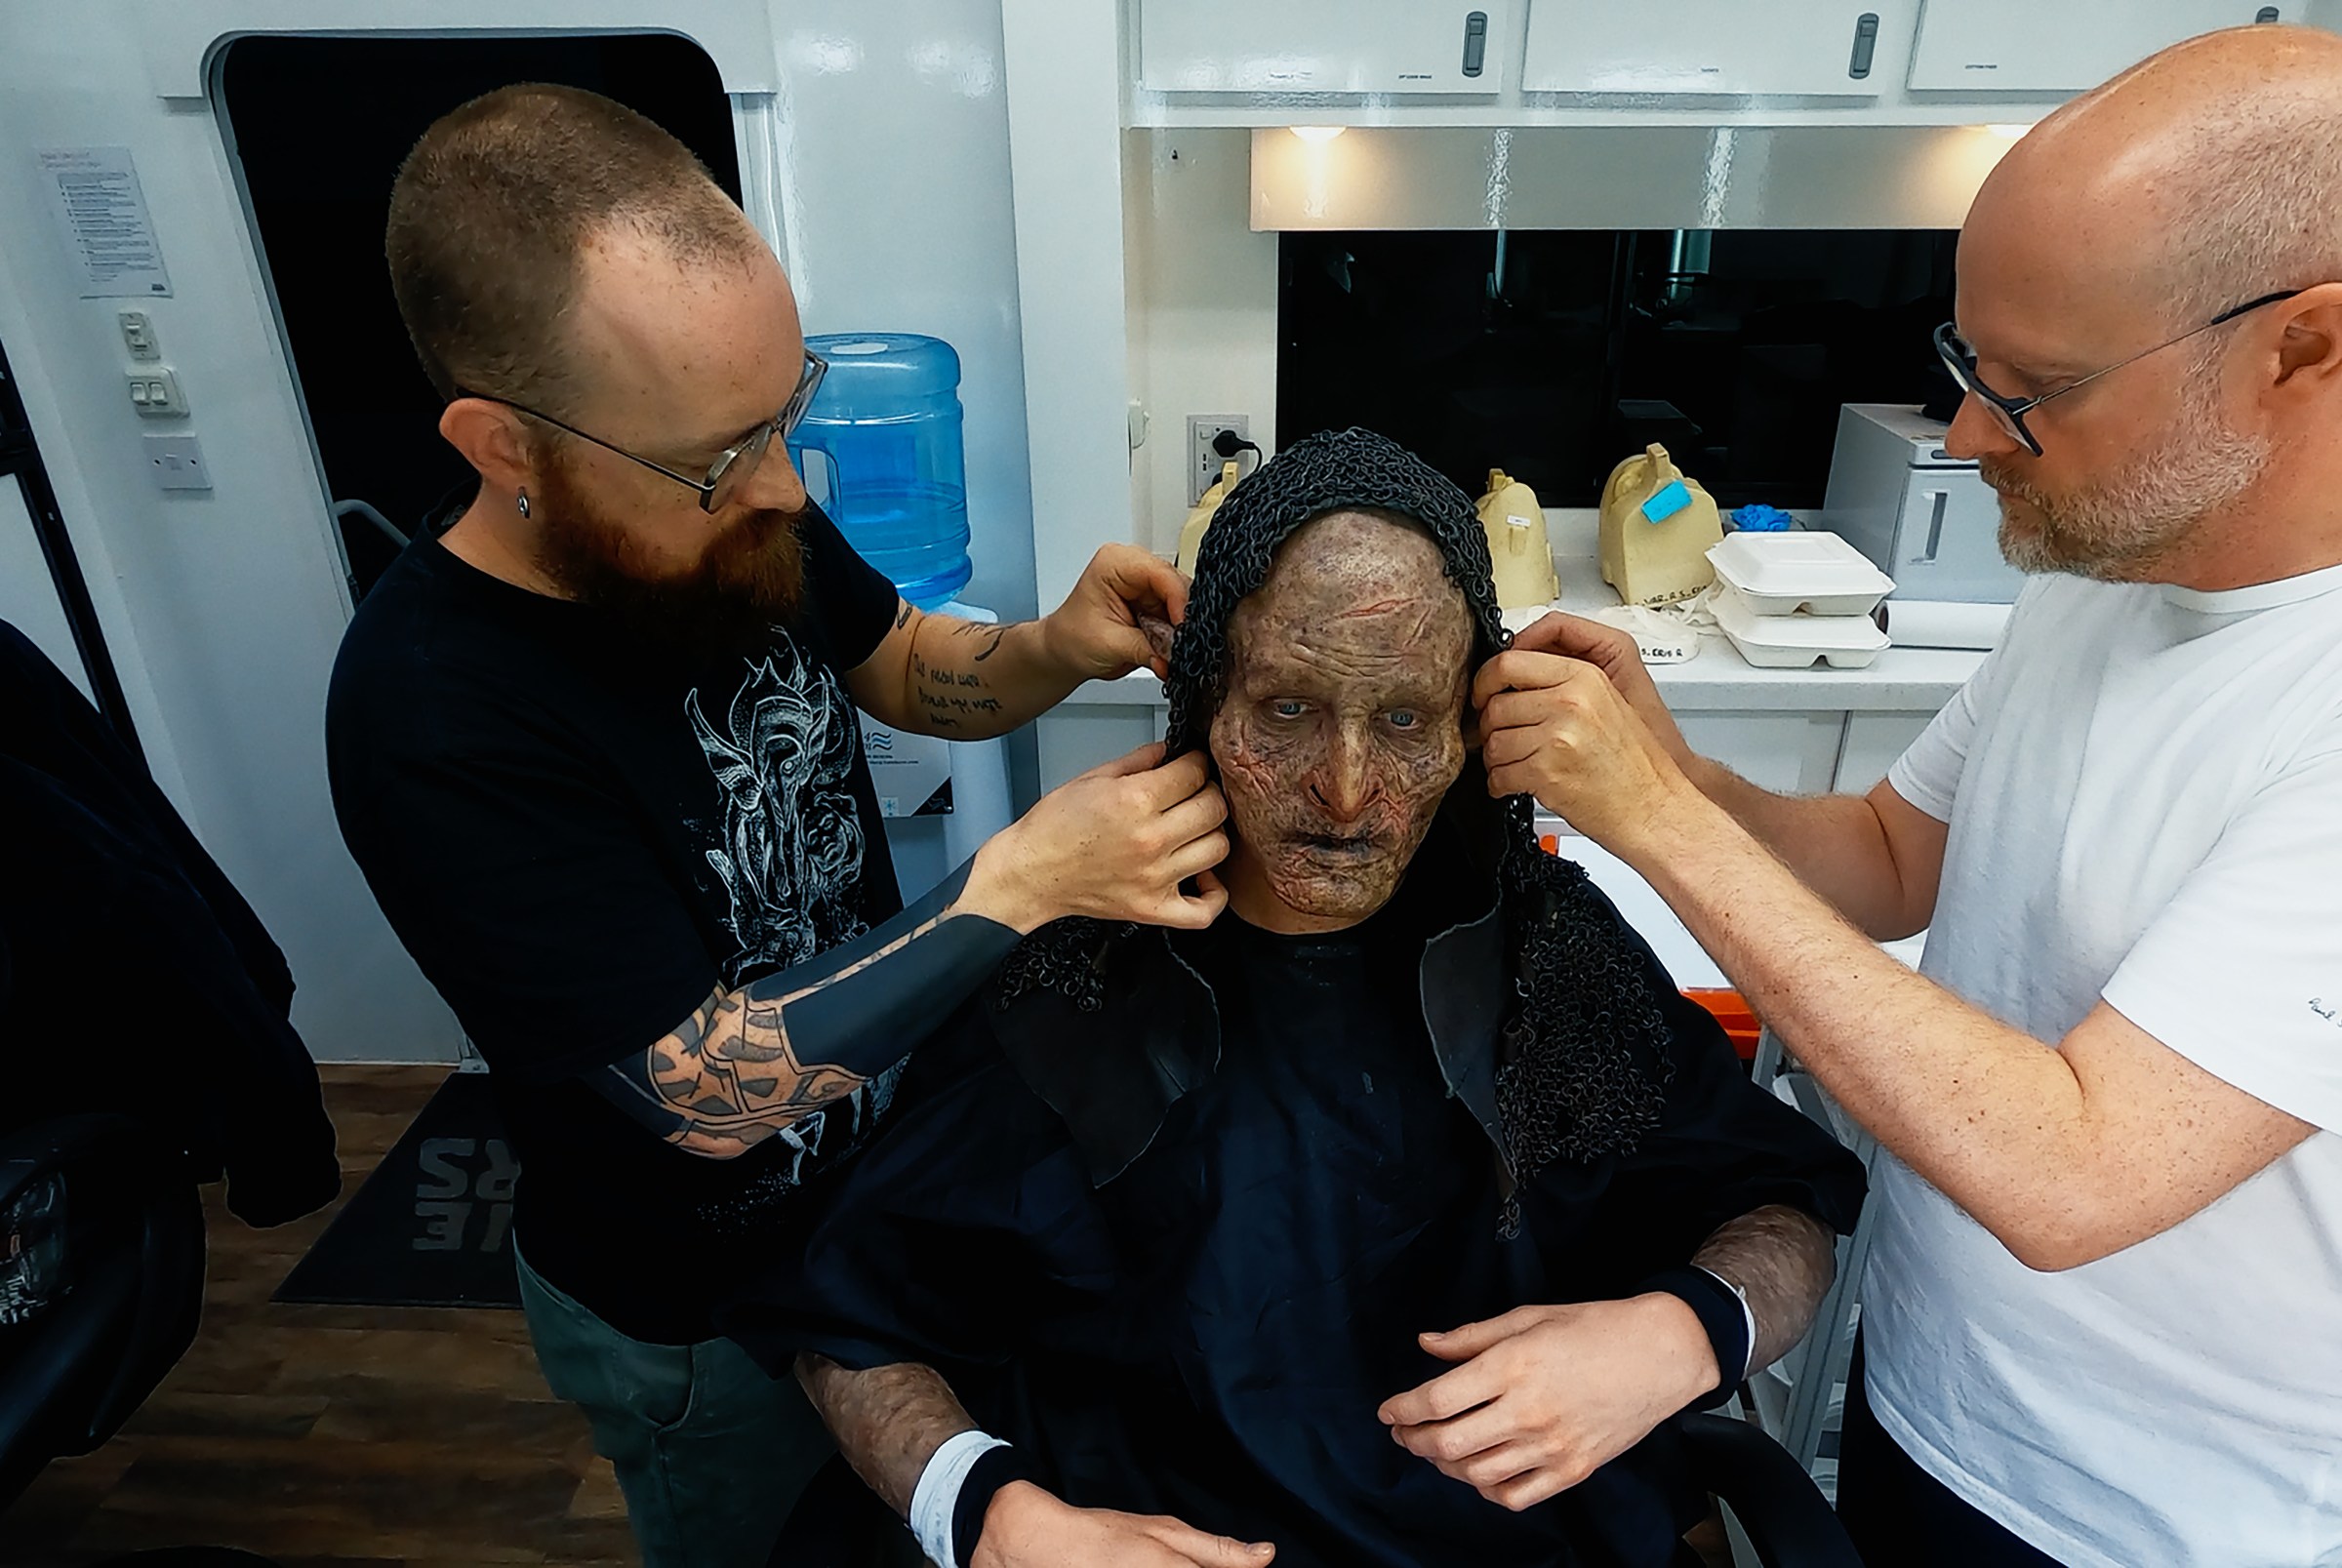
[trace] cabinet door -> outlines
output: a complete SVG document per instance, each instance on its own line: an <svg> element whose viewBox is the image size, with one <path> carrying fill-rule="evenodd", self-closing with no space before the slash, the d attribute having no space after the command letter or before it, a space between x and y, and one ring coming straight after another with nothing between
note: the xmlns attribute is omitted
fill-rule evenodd
<svg viewBox="0 0 2342 1568"><path fill-rule="evenodd" d="M1095 704L1066 703L1035 720L1039 784L1044 793L1078 775L1163 737L1164 709L1153 704Z"/></svg>
<svg viewBox="0 0 2342 1568"><path fill-rule="evenodd" d="M1761 787L1786 793L1822 793L1832 788L1844 729L1844 712L1693 712L1678 715L1678 724L1693 750L1720 762Z"/></svg>
<svg viewBox="0 0 2342 1568"><path fill-rule="evenodd" d="M1518 0L1140 0L1138 80L1143 90L1174 93L1290 93L1496 95L1517 31Z"/></svg>
<svg viewBox="0 0 2342 1568"><path fill-rule="evenodd" d="M2303 0L1924 0L1907 85L1916 91L2073 93L2091 88L2168 44L2213 29L2264 20L2299 20Z"/></svg>
<svg viewBox="0 0 2342 1568"><path fill-rule="evenodd" d="M1934 715L1926 712L1856 712L1848 716L1843 746L1837 764L1834 787L1837 793L1865 794L1885 777L1889 768L1931 723Z"/></svg>
<svg viewBox="0 0 2342 1568"><path fill-rule="evenodd" d="M1629 6L1613 0L1533 0L1524 58L1523 91L1589 95L1875 97L1904 59L1911 35L1915 0L1828 0L1796 6L1752 6L1745 0L1643 0Z"/></svg>

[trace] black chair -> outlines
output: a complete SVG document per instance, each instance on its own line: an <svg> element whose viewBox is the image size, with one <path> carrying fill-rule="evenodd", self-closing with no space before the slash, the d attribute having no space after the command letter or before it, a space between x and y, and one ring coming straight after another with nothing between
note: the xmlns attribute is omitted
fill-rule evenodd
<svg viewBox="0 0 2342 1568"><path fill-rule="evenodd" d="M1675 1418L1672 1424L1693 1473L1712 1495L1732 1510L1764 1568L1863 1568L1863 1564L1832 1508L1803 1467L1777 1441L1749 1422L1713 1414L1688 1413Z"/></svg>
<svg viewBox="0 0 2342 1568"><path fill-rule="evenodd" d="M0 1322L0 1509L15 1500L52 1458L90 1453L113 1435L192 1343L200 1313L206 1258L204 1222L197 1188L178 1155L127 1118L77 1114L0 1134L0 1307L10 1321Z"/></svg>

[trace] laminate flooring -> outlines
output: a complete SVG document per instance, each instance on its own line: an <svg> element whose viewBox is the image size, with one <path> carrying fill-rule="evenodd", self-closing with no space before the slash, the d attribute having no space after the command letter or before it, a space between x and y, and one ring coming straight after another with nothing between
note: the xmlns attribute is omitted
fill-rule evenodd
<svg viewBox="0 0 2342 1568"><path fill-rule="evenodd" d="M252 1230L223 1212L217 1187L207 1193L210 1256L203 1322L192 1347L121 1433L93 1455L54 1463L0 1519L0 1564L71 1568L144 1548L192 1545L240 1547L295 1568L475 1568L488 1563L610 1568L638 1561L613 1474L592 1450L585 1418L545 1389L518 1311L274 1305L268 1297L331 1219L330 1211L273 1230ZM438 1086L444 1067L345 1066L324 1068L326 1101L340 1136L344 1196L354 1191Z"/></svg>

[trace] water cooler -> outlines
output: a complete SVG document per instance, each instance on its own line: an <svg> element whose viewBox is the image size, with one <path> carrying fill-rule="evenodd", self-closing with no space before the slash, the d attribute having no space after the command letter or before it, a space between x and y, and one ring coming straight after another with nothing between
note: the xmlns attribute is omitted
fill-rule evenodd
<svg viewBox="0 0 2342 1568"><path fill-rule="evenodd" d="M920 610L991 623L994 613L954 598L971 577L957 354L942 340L910 334L870 333L813 336L806 344L830 366L806 416L790 438L791 454L811 492L856 550ZM913 900L1013 820L1005 741L950 743L890 729L864 715L864 740L904 897Z"/></svg>

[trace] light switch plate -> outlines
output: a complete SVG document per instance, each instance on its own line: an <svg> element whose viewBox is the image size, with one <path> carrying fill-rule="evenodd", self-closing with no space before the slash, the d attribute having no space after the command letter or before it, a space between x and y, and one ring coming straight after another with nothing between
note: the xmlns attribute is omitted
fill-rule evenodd
<svg viewBox="0 0 2342 1568"><path fill-rule="evenodd" d="M172 368L161 364L124 372L129 398L135 410L142 417L182 417L189 413L188 403Z"/></svg>
<svg viewBox="0 0 2342 1568"><path fill-rule="evenodd" d="M158 361L161 357L161 351L148 315L143 311L124 310L117 313L117 319L127 350L134 361L144 363Z"/></svg>
<svg viewBox="0 0 2342 1568"><path fill-rule="evenodd" d="M209 491L214 487L196 437L189 435L146 435L142 439L150 473L157 488L166 491Z"/></svg>

